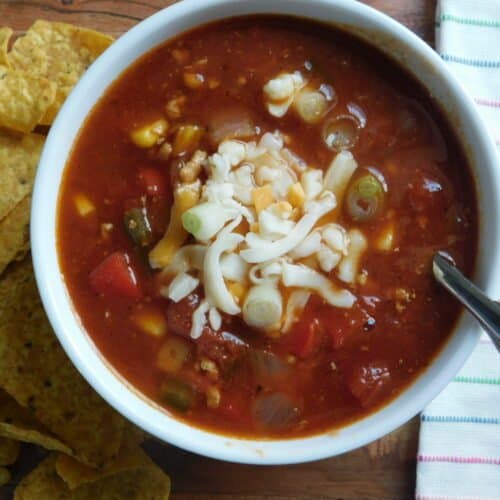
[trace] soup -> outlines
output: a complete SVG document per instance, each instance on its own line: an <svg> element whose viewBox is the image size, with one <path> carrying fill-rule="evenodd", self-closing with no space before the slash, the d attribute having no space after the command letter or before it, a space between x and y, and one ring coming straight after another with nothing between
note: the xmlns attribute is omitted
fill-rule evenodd
<svg viewBox="0 0 500 500"><path fill-rule="evenodd" d="M435 103L408 75L373 49L332 28L304 20L274 16L256 16L221 21L192 30L152 50L133 65L107 91L84 124L67 166L59 203L58 232L59 257L71 298L85 328L106 359L135 387L181 420L222 434L251 437L296 437L318 433L362 418L393 399L423 371L450 336L460 308L434 282L430 268L433 252L444 249L468 274L473 270L477 237L477 217L474 184L463 154Z"/></svg>

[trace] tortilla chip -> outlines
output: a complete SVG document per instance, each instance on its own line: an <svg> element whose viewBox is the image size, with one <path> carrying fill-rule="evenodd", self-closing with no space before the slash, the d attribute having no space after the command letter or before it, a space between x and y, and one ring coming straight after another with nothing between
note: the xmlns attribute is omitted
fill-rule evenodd
<svg viewBox="0 0 500 500"><path fill-rule="evenodd" d="M0 223L0 275L11 261L23 259L29 249L29 231L31 200L31 196L26 196Z"/></svg>
<svg viewBox="0 0 500 500"><path fill-rule="evenodd" d="M9 471L9 470L4 467L0 467L0 487L1 487L7 484L11 479L11 475Z"/></svg>
<svg viewBox="0 0 500 500"><path fill-rule="evenodd" d="M55 100L57 87L55 83L43 78L31 75L27 73L15 71L4 66L0 66L0 127L7 128L18 132L29 133L41 122L42 118Z"/></svg>
<svg viewBox="0 0 500 500"><path fill-rule="evenodd" d="M44 142L44 138L36 134L31 134L20 137L12 137L8 135L0 133L0 220L4 219L6 215L28 195L32 190L36 170L41 152Z"/></svg>
<svg viewBox="0 0 500 500"><path fill-rule="evenodd" d="M54 334L43 310L35 283L30 259L25 259L22 263L12 266L0 282L0 374L0 386L22 406L27 407L46 428L70 447L75 457L87 465L99 467L115 457L120 447L125 423L124 419L103 401L80 375L70 362Z"/></svg>
<svg viewBox="0 0 500 500"><path fill-rule="evenodd" d="M57 475L55 471L55 462L57 455L53 454L40 463L37 467L20 482L14 493L14 499L21 500L56 499L61 500L72 498L68 495L64 495L64 482Z"/></svg>
<svg viewBox="0 0 500 500"><path fill-rule="evenodd" d="M138 449L133 452L135 465L132 469L123 470L116 474L84 483L75 489L71 491L62 478L56 472L57 455L53 454L46 459L27 476L21 482L16 489L14 495L14 500L34 500L47 499L70 500L116 500L120 499L135 500L168 500L170 491L170 478L150 460L142 450Z"/></svg>
<svg viewBox="0 0 500 500"><path fill-rule="evenodd" d="M46 449L67 453L71 453L70 448L64 444L43 427L33 416L28 409L22 407L10 396L2 390L0 390L0 435L11 439L34 444L41 446Z"/></svg>
<svg viewBox="0 0 500 500"><path fill-rule="evenodd" d="M39 20L33 24L24 37L19 38L15 43L9 55L9 60L13 68L28 72L35 76L45 78L57 84L57 92L55 101L42 120L42 124L47 125L51 124L60 108L74 86L89 66L112 42L113 38L98 32L62 23L55 23Z"/></svg>
<svg viewBox="0 0 500 500"><path fill-rule="evenodd" d="M8 27L0 27L0 65L9 67L10 65L8 58L8 52L9 42L11 37L13 33L12 29Z"/></svg>
<svg viewBox="0 0 500 500"><path fill-rule="evenodd" d="M11 439L5 438L0 437L0 466L5 466L14 464L17 460L19 456L20 452L20 442Z"/></svg>
<svg viewBox="0 0 500 500"><path fill-rule="evenodd" d="M142 463L142 451L140 447L145 437L145 433L140 429L131 423L127 422L121 447L116 458L100 469L91 468L79 462L72 457L64 453L59 454L56 463L56 469L58 474L66 483L71 490L76 488L83 484L116 474L123 471L138 468Z"/></svg>

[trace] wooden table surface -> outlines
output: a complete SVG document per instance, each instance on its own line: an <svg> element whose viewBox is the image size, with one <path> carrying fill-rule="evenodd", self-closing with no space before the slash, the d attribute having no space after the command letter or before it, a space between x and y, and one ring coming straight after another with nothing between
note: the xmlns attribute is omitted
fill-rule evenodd
<svg viewBox="0 0 500 500"><path fill-rule="evenodd" d="M147 446L149 451L171 476L173 483L172 500L317 500L321 499L350 500L403 500L414 498L416 455L418 432L418 419L414 419L388 436L366 447L338 457L302 465L282 467L264 467L237 465L207 459L173 448L150 442ZM167 0L0 0L0 23L11 27L20 34L36 19L40 18L77 24L106 32L118 36L138 22L159 9L175 2ZM433 43L435 0L364 0L370 5L393 17L410 28L429 43ZM31 454L35 451L30 447L26 452ZM0 490L0 498L6 498Z"/></svg>

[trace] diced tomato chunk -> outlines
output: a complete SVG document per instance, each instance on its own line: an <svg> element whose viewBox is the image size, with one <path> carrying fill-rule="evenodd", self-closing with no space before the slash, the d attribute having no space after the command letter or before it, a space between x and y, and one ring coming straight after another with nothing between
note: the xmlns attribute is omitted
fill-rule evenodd
<svg viewBox="0 0 500 500"><path fill-rule="evenodd" d="M366 364L359 364L354 367L348 377L347 382L349 388L351 392L359 401L362 407L366 408L372 406L389 394L392 386L392 378L387 364L383 362L373 362Z"/></svg>
<svg viewBox="0 0 500 500"><path fill-rule="evenodd" d="M168 331L174 334L189 338L192 325L192 314L198 306L200 302L199 296L194 292L187 297L176 303L174 302L169 303L167 310L167 319Z"/></svg>
<svg viewBox="0 0 500 500"><path fill-rule="evenodd" d="M161 171L155 168L149 167L140 167L138 170L138 179L141 185L146 191L147 194L153 196L153 195L162 196L166 194L167 190L167 183L166 178Z"/></svg>
<svg viewBox="0 0 500 500"><path fill-rule="evenodd" d="M305 320L300 321L294 328L291 334L290 341L290 351L295 355L303 359L310 357L315 352L319 342L321 333L323 329L319 320L315 318L311 320L308 317L307 321Z"/></svg>
<svg viewBox="0 0 500 500"><path fill-rule="evenodd" d="M327 325L327 329L331 339L332 347L336 350L342 348L350 336L363 331L363 329L370 325L374 320L366 311L364 308L357 304L348 310L341 310L335 311L335 317L332 316L331 320Z"/></svg>
<svg viewBox="0 0 500 500"><path fill-rule="evenodd" d="M129 256L123 252L118 251L105 258L89 275L89 280L91 288L98 294L124 297L134 299L139 299L142 295L136 275L131 265Z"/></svg>

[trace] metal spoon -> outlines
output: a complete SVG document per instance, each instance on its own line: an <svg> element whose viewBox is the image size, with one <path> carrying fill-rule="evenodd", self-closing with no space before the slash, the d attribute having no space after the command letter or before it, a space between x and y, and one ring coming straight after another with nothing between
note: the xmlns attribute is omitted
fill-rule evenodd
<svg viewBox="0 0 500 500"><path fill-rule="evenodd" d="M490 299L475 285L462 274L454 264L450 257L445 252L439 252L434 255L433 262L433 272L436 280L455 296L479 322L484 330L490 337L498 351L500 352L500 304Z"/></svg>

